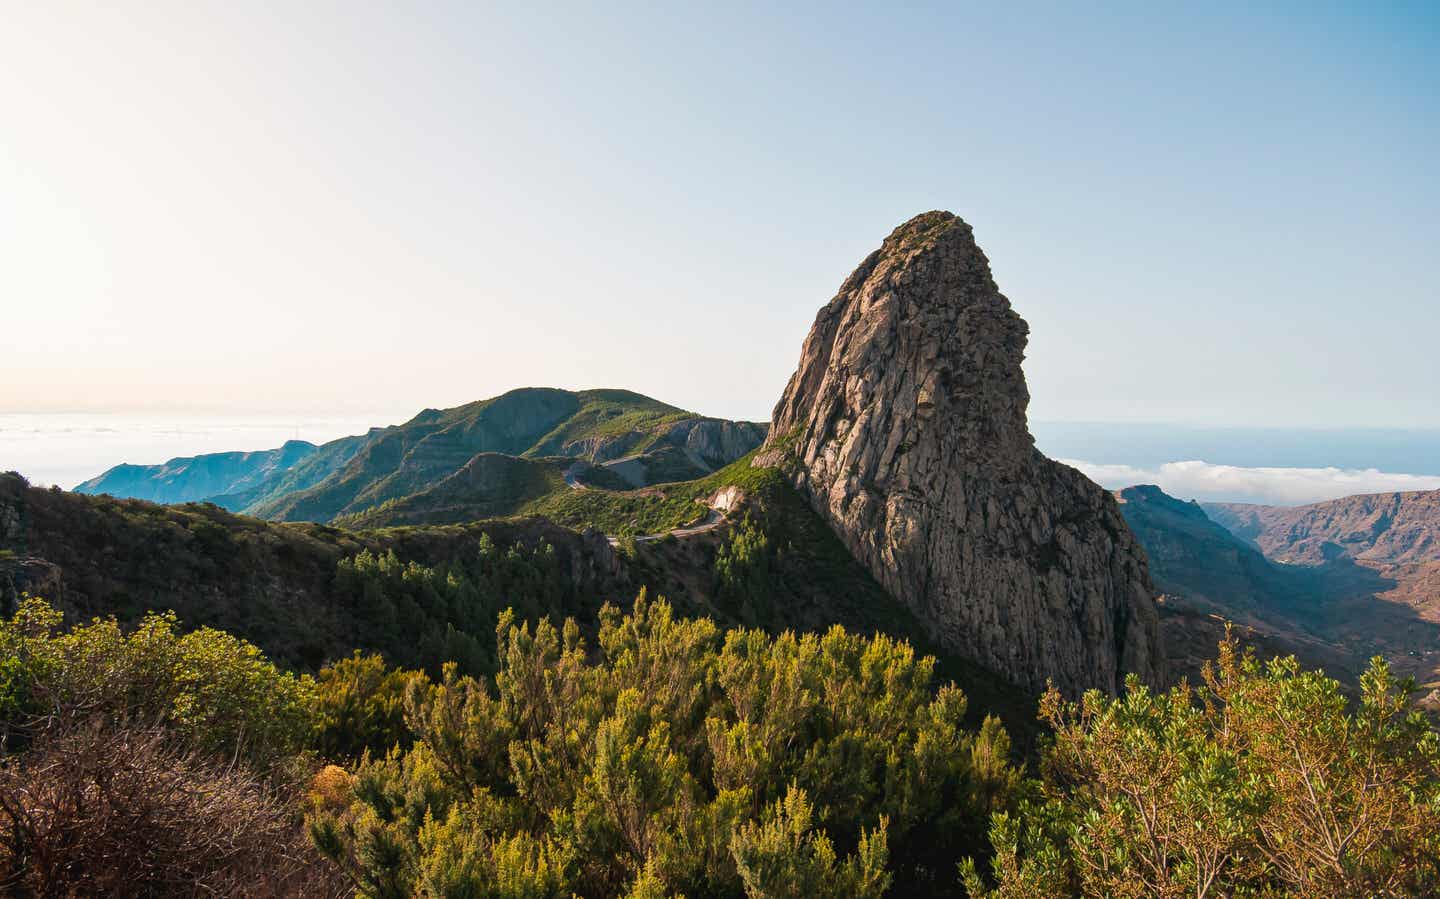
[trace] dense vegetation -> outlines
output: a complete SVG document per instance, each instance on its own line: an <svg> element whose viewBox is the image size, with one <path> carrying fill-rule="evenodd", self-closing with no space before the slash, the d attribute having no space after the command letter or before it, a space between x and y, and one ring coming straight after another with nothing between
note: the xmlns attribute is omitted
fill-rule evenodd
<svg viewBox="0 0 1440 899"><path fill-rule="evenodd" d="M932 690L933 661L886 637L861 638L837 628L824 635L772 637L754 629L723 633L707 620L675 620L667 603L640 600L630 615L607 610L593 655L574 626L501 624L502 662L493 682L462 677L449 668L438 684L411 683L404 702L414 746L361 762L329 795L329 806L311 821L319 845L348 871L367 896L485 895L494 883L509 882L516 895L622 896L640 889L697 896L790 895L802 882L833 896L880 895L891 882L906 896L953 889L955 864L979 847L988 813L1011 794L1019 774L1008 764L1008 741L994 720L976 733L964 729L965 697L952 685Z"/></svg>
<svg viewBox="0 0 1440 899"><path fill-rule="evenodd" d="M457 659L477 673L476 652L492 645L496 615L509 606L526 616L549 614L593 620L603 600L634 596L635 586L604 562L613 555L605 544L538 520L514 520L359 532L312 524L280 524L232 514L210 504L165 505L31 488L15 475L0 475L0 612L12 610L14 588L47 595L73 619L112 614L123 624L134 625L150 610L171 610L189 626L214 626L258 644L276 662L311 672L357 648L385 654L392 663L438 671L442 660ZM20 523L7 534L2 526L7 514ZM24 570L18 560L44 560L32 571Z"/></svg>
<svg viewBox="0 0 1440 899"><path fill-rule="evenodd" d="M28 599L0 627L0 889L13 895L148 894L566 897L1037 896L1420 896L1440 873L1440 742L1408 706L1406 689L1377 661L1353 703L1334 681L1284 658L1263 664L1227 641L1203 686L1156 694L1133 682L1121 698L1092 694L1074 704L1051 692L1041 706L1052 732L1030 776L1014 761L1006 733L994 718L967 726L967 698L903 641L833 628L823 634L772 634L676 617L667 603L640 597L629 614L607 606L592 642L575 621L525 623L508 610L497 613L494 657L472 676L447 663L435 678L358 652L310 677L283 672L250 644L208 627L182 634L172 615L151 615L130 631L104 618L66 630L48 604Z"/></svg>
<svg viewBox="0 0 1440 899"><path fill-rule="evenodd" d="M473 556L436 567L401 561L392 548L381 556L367 551L338 562L334 587L353 610L358 645L383 652L392 663L423 668L437 675L443 663L455 664L463 673L491 673L494 668L493 634L500 613L507 608L524 619L565 612L571 592L553 548L544 542L532 547L517 544L504 549L482 534Z"/></svg>
<svg viewBox="0 0 1440 899"><path fill-rule="evenodd" d="M309 766L301 754L313 742L316 683L276 669L254 646L211 628L180 634L171 615L152 615L127 634L112 620L99 620L62 633L59 615L39 600L26 600L0 628L0 890L11 896L154 895L338 896L345 893L344 879L328 869L304 837L299 801Z"/></svg>
<svg viewBox="0 0 1440 899"><path fill-rule="evenodd" d="M532 518L354 531L307 523L273 523L233 514L209 504L166 506L28 487L20 477L0 475L0 519L13 512L22 526L0 537L0 549L54 563L41 569L64 576L15 577L0 558L0 591L11 585L48 595L74 619L109 614L132 626L150 609L172 610L189 625L218 627L255 643L277 662L310 672L357 649L385 654L391 663L437 671L441 660L457 659L466 673L484 671L499 609L514 606L521 618L574 616L592 638L603 601L626 603L642 586L669 597L683 614L771 630L823 630L835 622L862 633L878 631L909 639L921 651L936 653L942 674L961 683L978 706L1002 716L1018 742L1028 747L1035 701L982 670L937 652L909 610L889 597L777 472L736 464L706 483L678 485L688 516L704 514L701 500L730 485L748 497L727 526L687 540L620 541L619 557L604 540ZM375 622L395 621L393 631Z"/></svg>
<svg viewBox="0 0 1440 899"><path fill-rule="evenodd" d="M476 455L454 473L423 489L401 496L393 497L359 511L334 516L330 523L345 528L380 527L413 524L446 524L513 515L538 498L567 490L563 472L576 464L574 459L528 459L496 453L482 453Z"/></svg>
<svg viewBox="0 0 1440 899"><path fill-rule="evenodd" d="M1297 896L1309 897L1428 896L1440 879L1440 738L1410 702L1413 684L1396 682L1378 656L1363 677L1359 703L1349 701L1338 682L1282 656L1264 664L1227 637L1198 691L1185 684L1159 695L1132 681L1119 699L1090 693L1079 703L1067 703L1053 691L1042 701L1042 714L1053 729L1039 788L1018 814L997 814L991 832L1000 887L988 891L975 867L967 864L964 877L972 898L1071 895L1118 897Z"/></svg>
<svg viewBox="0 0 1440 899"><path fill-rule="evenodd" d="M1280 896L1421 895L1440 873L1440 753L1435 734L1409 712L1408 689L1377 663L1354 699L1335 681L1283 658L1263 665L1228 642L1201 686L1156 694L1132 683L1123 697L1044 698L1042 738L1022 729L1017 752L993 713L1022 724L1024 702L953 658L928 658L924 632L857 565L778 473L741 463L700 481L641 492L566 491L610 517L661 529L694 520L717 490L735 486L746 498L728 525L689 540L620 541L624 569L677 599L603 608L596 559L574 533L528 521L361 532L257 522L203 504L172 508L14 487L6 571L19 572L37 552L61 562L69 609L98 597L121 614L65 629L49 605L25 600L0 627L0 891L25 896L127 891L145 894L440 896ZM217 624L264 643L279 663Z"/></svg>

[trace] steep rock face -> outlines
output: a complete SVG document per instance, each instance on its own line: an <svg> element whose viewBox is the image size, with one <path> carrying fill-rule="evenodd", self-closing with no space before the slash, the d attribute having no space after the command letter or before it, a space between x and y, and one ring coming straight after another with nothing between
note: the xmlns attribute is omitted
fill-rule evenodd
<svg viewBox="0 0 1440 899"><path fill-rule="evenodd" d="M995 285L969 226L949 213L931 212L906 222L866 259L819 314L804 345L801 361L774 413L769 437L755 464L780 466L877 580L916 613L941 644L1032 688L1050 679L1064 690L1116 689L1127 671L1157 683L1165 676L1158 621L1144 554L1123 521L1112 496L1076 471L1046 458L1035 449L1025 421L1028 396L1021 367L1028 328Z"/></svg>
<svg viewBox="0 0 1440 899"><path fill-rule="evenodd" d="M666 441L685 450L687 454L711 470L721 468L759 446L766 436L766 425L750 422L709 419L693 419L673 424L665 434Z"/></svg>

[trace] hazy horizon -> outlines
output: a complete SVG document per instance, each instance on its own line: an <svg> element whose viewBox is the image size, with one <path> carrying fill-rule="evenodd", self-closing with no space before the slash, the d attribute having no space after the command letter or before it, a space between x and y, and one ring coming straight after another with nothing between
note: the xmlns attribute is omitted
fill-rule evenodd
<svg viewBox="0 0 1440 899"><path fill-rule="evenodd" d="M1440 175L1433 158L1440 134L1440 17L1433 8L1307 7L905 9L554 7L543 10L440 2L407 9L159 3L126 9L10 4L0 44L11 77L0 81L8 128L0 146L0 295L6 296L0 410L336 416L461 403L521 384L664 386L665 401L731 418L765 417L794 367L808 324L849 272L903 219L947 207L972 224L1000 285L1032 327L1026 368L1034 418L1209 425L1440 427L1439 379Z"/></svg>
<svg viewBox="0 0 1440 899"><path fill-rule="evenodd" d="M1360 493L1440 489L1440 430L1404 429L1209 428L1164 423L1030 421L1038 449L1077 468L1110 490L1150 482L1183 499L1296 505ZM419 408L333 416L169 413L0 413L0 470L17 470L35 484L69 489L119 464L156 465L203 453L259 451L276 448L292 438L318 443L408 421Z"/></svg>

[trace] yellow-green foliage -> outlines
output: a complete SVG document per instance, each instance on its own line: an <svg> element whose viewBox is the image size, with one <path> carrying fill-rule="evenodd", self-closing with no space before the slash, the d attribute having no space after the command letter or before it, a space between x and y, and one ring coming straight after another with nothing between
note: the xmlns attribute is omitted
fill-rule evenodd
<svg viewBox="0 0 1440 899"><path fill-rule="evenodd" d="M836 853L826 833L812 829L813 810L804 791L792 786L784 797L765 810L764 823L749 822L741 826L732 840L732 851L747 894L755 899L787 899L791 897L813 897L817 899L880 899L892 881L886 869L888 857L885 829L889 821L882 816L877 830L862 832L857 852L842 865L837 862Z"/></svg>
<svg viewBox="0 0 1440 899"><path fill-rule="evenodd" d="M0 622L0 657L6 660L0 671L0 701L6 730L22 722L31 727L50 716L126 719L171 729L200 751L222 751L264 764L299 751L311 736L314 681L278 670L255 646L216 629L203 628L180 635L173 613L150 613L131 632L124 632L114 619L98 619L62 632L62 616L41 599L27 598L9 621Z"/></svg>
<svg viewBox="0 0 1440 899"><path fill-rule="evenodd" d="M466 674L453 661L436 681L358 653L323 670L317 681L278 670L250 644L209 628L180 634L173 614L150 614L129 632L107 618L62 631L60 614L36 598L0 623L0 815L26 836L0 843L7 883L79 883L134 873L115 861L129 848L164 837L182 862L194 854L175 825L193 818L201 843L228 843L262 827L248 864L207 864L208 877L255 878L254 858L288 852L294 879L329 884L333 872L292 844L298 819L279 794L307 804L309 837L364 897L460 896L517 899L952 896L959 885L975 897L1426 896L1440 877L1440 741L1378 658L1363 677L1359 696L1288 658L1261 663L1227 639L1201 685L1155 693L1132 680L1121 697L1090 693L1078 704L1049 691L1041 714L1053 730L1041 758L1041 780L1022 781L993 717L965 730L966 697L955 686L934 684L934 660L887 636L722 630L641 595L628 615L606 605L593 646L575 623L525 622L511 609L497 615L491 676ZM398 595L450 602L438 573L374 556L352 563L359 590L401 584ZM210 802L220 786L152 793L147 783L223 785L236 812L205 817L190 800ZM349 766L330 765L295 787L293 761L309 749ZM537 576L529 561L474 570L516 584Z"/></svg>
<svg viewBox="0 0 1440 899"><path fill-rule="evenodd" d="M1182 686L1158 696L1132 680L1122 699L1088 694L1080 704L1065 703L1052 690L1041 706L1056 735L1045 757L1046 790L1020 817L997 816L992 832L999 889L989 892L972 865L962 871L971 896L1079 895L1101 897L1297 896L1331 897L1431 895L1440 873L1440 739L1408 702L1411 685L1396 682L1378 657L1361 680L1361 698L1352 705L1337 682L1284 657L1262 664L1227 639L1199 691Z"/></svg>
<svg viewBox="0 0 1440 899"><path fill-rule="evenodd" d="M822 635L772 637L756 629L721 633L711 621L675 619L668 604L641 596L630 614L605 608L595 654L585 646L575 623L526 625L504 615L497 628L498 668L493 685L446 668L439 683L410 685L405 705L415 744L358 765L351 802L339 810L316 803L311 825L318 846L348 869L364 896L451 895L500 896L880 896L891 879L910 896L952 890L957 859L979 848L991 810L1005 807L1019 775L1005 763L1009 743L993 721L978 734L962 729L965 699L953 685L932 691L933 662L893 639L860 637L837 627Z"/></svg>
<svg viewBox="0 0 1440 899"><path fill-rule="evenodd" d="M358 758L365 749L382 756L396 744L410 745L409 732L404 723L404 697L409 683L423 676L418 672L389 668L379 654L362 655L357 649L352 656L321 669L317 678L314 705L316 732L313 745L323 757L333 759Z"/></svg>

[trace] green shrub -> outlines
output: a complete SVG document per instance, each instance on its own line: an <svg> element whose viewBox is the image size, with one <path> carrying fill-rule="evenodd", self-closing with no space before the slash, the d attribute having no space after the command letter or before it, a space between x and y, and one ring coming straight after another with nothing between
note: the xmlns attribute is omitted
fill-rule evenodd
<svg viewBox="0 0 1440 899"><path fill-rule="evenodd" d="M310 823L318 845L348 871L367 897L443 889L448 895L587 895L785 896L822 881L831 895L879 896L891 880L908 896L951 892L957 860L980 849L991 810L1006 808L1020 777L1007 763L1008 740L993 720L977 733L962 728L966 700L953 685L933 690L933 663L892 638L855 636L837 627L824 634L770 636L758 629L721 633L711 621L675 618L669 605L641 595L628 615L608 606L602 611L597 654L586 648L576 622L525 624L506 613L497 625L497 671L493 685L446 667L438 684L410 683L405 710L415 745L357 765L352 799L342 809L317 807ZM500 882L515 883L515 893L492 892ZM893 849L909 840L916 844L907 854Z"/></svg>
<svg viewBox="0 0 1440 899"><path fill-rule="evenodd" d="M311 738L315 692L313 681L278 670L253 645L211 628L178 634L174 614L149 614L129 633L111 619L97 619L64 632L61 615L40 599L25 598L13 616L0 622L0 725L0 883L8 895L283 896L339 896L345 885L305 838L301 825L298 783L307 766L300 754Z"/></svg>
<svg viewBox="0 0 1440 899"><path fill-rule="evenodd" d="M1051 690L1041 709L1055 734L1045 757L1043 795L1018 817L997 816L992 829L998 890L988 891L973 863L962 871L972 897L1035 895L1035 890L1098 897L1198 897L1244 895L1325 897L1426 895L1440 877L1440 739L1408 701L1412 685L1395 681L1379 657L1362 678L1360 700L1352 706L1337 681L1299 667L1293 656L1262 664L1228 638L1198 692L1183 685L1158 695L1131 679L1120 699L1089 693L1080 704L1065 703Z"/></svg>
<svg viewBox="0 0 1440 899"><path fill-rule="evenodd" d="M358 649L352 656L321 669L316 679L314 714L316 730L313 746L324 758L339 760L355 760L366 750L381 757L397 744L405 748L410 744L410 732L404 723L404 700L409 684L424 677L421 673L388 667L379 654L362 655Z"/></svg>
<svg viewBox="0 0 1440 899"><path fill-rule="evenodd" d="M173 613L150 613L128 634L112 619L98 619L62 632L62 616L42 600L27 597L12 618L0 623L0 647L6 661L0 671L0 708L5 709L5 730L22 736L58 721L95 716L112 720L133 720L169 728L198 750L222 752L265 765L301 750L310 742L314 681L278 670L254 645L209 627L180 635Z"/></svg>
<svg viewBox="0 0 1440 899"><path fill-rule="evenodd" d="M381 651L389 663L424 669L434 677L448 661L457 664L463 673L478 674L494 672L494 648L490 641L501 609L512 608L523 618L532 619L564 607L571 590L553 547L543 542L532 547L516 544L502 549L487 535L481 535L473 555L446 565L428 566L401 560L393 550L380 554L364 551L338 563L334 584L342 599L353 605L357 644Z"/></svg>

